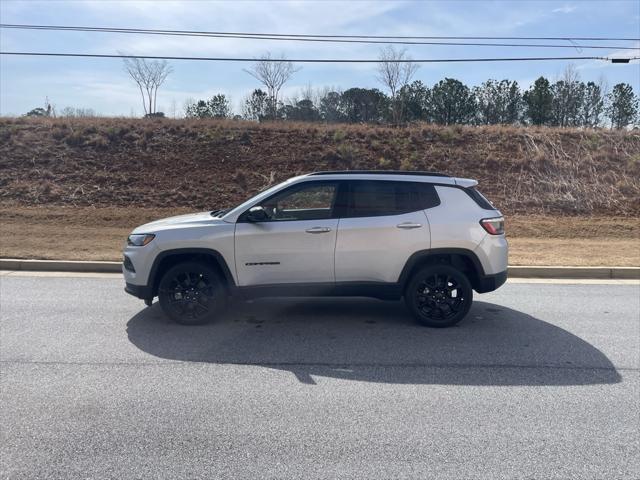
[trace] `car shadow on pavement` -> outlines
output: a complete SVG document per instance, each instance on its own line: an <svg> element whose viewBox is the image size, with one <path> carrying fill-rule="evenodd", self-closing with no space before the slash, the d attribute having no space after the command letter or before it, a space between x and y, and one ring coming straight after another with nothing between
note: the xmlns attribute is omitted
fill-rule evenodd
<svg viewBox="0 0 640 480"><path fill-rule="evenodd" d="M319 299L262 299L251 302L236 302L216 321L208 325L188 327L175 324L165 317L157 303L137 313L127 324L128 339L138 348L157 357L174 360L223 364L258 365L292 372L301 382L314 384L313 377L327 377L372 382L406 384L535 386L585 385L617 383L622 379L609 359L594 346L563 329L507 307L483 302L475 302L467 318L454 328L432 329L418 325L401 302L386 302L370 299Z"/></svg>

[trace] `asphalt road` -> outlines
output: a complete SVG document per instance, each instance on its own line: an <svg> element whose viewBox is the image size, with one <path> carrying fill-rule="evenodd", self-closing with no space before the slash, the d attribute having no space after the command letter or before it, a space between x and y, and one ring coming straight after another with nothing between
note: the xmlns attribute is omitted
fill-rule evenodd
<svg viewBox="0 0 640 480"><path fill-rule="evenodd" d="M204 327L184 327L167 322L156 305L148 309L123 292L120 278L0 277L0 350L1 358L0 466L2 478L151 478L466 478L640 478L640 285L511 283L494 293L478 296L469 317L455 329L435 330L417 326L401 304L362 299L266 300L234 305L220 321Z"/></svg>

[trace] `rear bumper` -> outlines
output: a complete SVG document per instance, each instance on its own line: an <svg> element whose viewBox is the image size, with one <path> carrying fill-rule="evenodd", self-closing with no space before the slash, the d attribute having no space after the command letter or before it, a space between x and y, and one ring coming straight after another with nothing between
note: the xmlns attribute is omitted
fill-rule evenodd
<svg viewBox="0 0 640 480"><path fill-rule="evenodd" d="M126 283L125 292L131 295L144 300L153 299L153 296L151 288L145 285L135 285L130 283Z"/></svg>
<svg viewBox="0 0 640 480"><path fill-rule="evenodd" d="M504 271L496 274L480 276L475 283L474 288L478 293L485 293L490 292L495 290L501 286L506 282L508 274L506 269Z"/></svg>

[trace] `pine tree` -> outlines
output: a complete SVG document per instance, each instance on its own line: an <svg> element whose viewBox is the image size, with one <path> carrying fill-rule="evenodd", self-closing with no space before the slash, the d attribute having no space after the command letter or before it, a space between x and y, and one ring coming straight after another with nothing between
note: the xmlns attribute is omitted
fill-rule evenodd
<svg viewBox="0 0 640 480"><path fill-rule="evenodd" d="M612 92L607 97L607 114L612 123L612 127L619 129L624 128L633 123L638 113L638 97L634 94L633 89L628 83L619 83L613 87Z"/></svg>
<svg viewBox="0 0 640 480"><path fill-rule="evenodd" d="M552 116L553 94L550 87L549 81L545 78L541 76L536 80L534 84L524 95L524 101L526 105L526 114L533 125L546 125L551 122Z"/></svg>

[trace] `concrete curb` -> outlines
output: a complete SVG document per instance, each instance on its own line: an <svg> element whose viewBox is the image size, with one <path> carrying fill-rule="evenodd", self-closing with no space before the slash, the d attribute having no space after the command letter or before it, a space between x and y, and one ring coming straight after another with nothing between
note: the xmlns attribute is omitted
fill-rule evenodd
<svg viewBox="0 0 640 480"><path fill-rule="evenodd" d="M545 278L568 279L640 279L640 267L580 267L558 266L510 266L508 270L509 277L514 278Z"/></svg>
<svg viewBox="0 0 640 480"><path fill-rule="evenodd" d="M557 266L510 266L508 271L509 277L514 278L591 279L640 279L640 267L579 267ZM83 272L90 273L121 273L121 262L95 261L34 260L14 259L0 259L0 270L31 271Z"/></svg>
<svg viewBox="0 0 640 480"><path fill-rule="evenodd" d="M77 261L55 260L36 260L14 259L0 259L0 270L33 271L77 272L98 273L122 273L122 266L121 262L96 261Z"/></svg>

